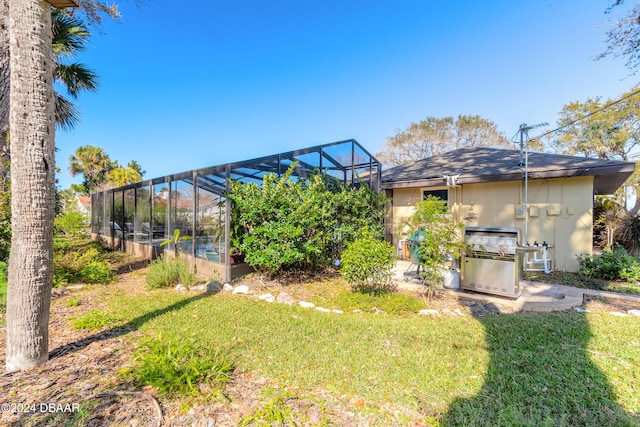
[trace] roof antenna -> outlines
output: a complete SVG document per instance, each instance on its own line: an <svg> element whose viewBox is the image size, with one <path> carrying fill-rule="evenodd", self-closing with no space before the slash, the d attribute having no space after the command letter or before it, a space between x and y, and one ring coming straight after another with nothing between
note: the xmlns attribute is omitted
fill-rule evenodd
<svg viewBox="0 0 640 427"><path fill-rule="evenodd" d="M533 129L547 126L548 124L547 122L543 122L535 125L528 125L525 123L521 124L518 131L520 135L520 143L519 141L520 149L520 156L518 166L521 167L525 166L524 152L525 150L525 142L528 142L529 139L528 132Z"/></svg>
<svg viewBox="0 0 640 427"><path fill-rule="evenodd" d="M524 194L525 202L525 216L524 227L525 231L524 242L528 242L529 205L528 194L528 153L525 153L525 142L527 142L527 150L528 148L528 131L540 127L547 126L546 122L535 125L528 125L524 123L520 125L519 129L520 139L520 160L518 166L520 167L524 167L525 195ZM526 134L526 140L524 139Z"/></svg>

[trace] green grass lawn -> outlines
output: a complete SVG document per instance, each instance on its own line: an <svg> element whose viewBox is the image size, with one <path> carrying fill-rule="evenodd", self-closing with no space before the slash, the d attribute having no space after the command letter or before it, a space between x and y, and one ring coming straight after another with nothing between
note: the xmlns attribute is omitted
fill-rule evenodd
<svg viewBox="0 0 640 427"><path fill-rule="evenodd" d="M267 303L227 294L184 297L170 291L151 291L147 295L133 299L121 292L111 300L112 313L150 337L171 337L178 342L197 341L199 345L231 355L237 369L275 380L280 384L306 390L322 387L335 395L363 399L366 404L360 410L377 411L389 402L420 411L430 422L442 425L611 426L640 425L640 319L631 317L616 317L606 313L574 313L502 315L476 318L470 316L437 318L400 315L358 313L328 314L302 308Z"/></svg>

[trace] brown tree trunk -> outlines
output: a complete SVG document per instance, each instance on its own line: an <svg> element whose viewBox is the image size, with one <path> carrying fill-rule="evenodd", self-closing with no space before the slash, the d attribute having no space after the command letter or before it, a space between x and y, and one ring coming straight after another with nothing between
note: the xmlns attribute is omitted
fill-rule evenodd
<svg viewBox="0 0 640 427"><path fill-rule="evenodd" d="M10 65L11 69L10 92L10 105L12 220L12 235L8 274L7 313L7 341L6 368L8 372L25 369L46 362L48 358L48 327L53 269L52 234L54 211L54 138L55 134L53 89L52 84L51 19L49 5L42 0L9 0Z"/></svg>

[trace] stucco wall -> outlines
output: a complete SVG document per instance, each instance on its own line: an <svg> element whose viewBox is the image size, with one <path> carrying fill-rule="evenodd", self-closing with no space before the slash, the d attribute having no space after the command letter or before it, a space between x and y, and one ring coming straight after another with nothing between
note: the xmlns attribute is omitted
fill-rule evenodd
<svg viewBox="0 0 640 427"><path fill-rule="evenodd" d="M593 176L529 181L529 204L528 241L532 243L545 241L554 245L552 255L555 259L555 270L578 271L576 254L592 253L592 200ZM524 184L521 180L495 183L467 184L449 191L449 205L457 220L469 225L516 227L520 228L521 243L525 243L524 196ZM396 245L399 239L398 228L401 222L413 213L413 207L417 201L421 200L423 188L393 189L393 199L392 214L389 224L393 231L393 241ZM471 213L475 215L475 220L462 220Z"/></svg>

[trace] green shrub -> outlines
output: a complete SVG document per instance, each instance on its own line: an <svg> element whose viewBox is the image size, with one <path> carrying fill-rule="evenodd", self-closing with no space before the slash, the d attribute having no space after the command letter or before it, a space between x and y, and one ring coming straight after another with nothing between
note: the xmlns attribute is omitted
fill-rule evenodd
<svg viewBox="0 0 640 427"><path fill-rule="evenodd" d="M193 396L201 394L201 385L209 387L214 391L220 391L230 379L234 369L234 365L229 357L218 351L203 347L194 341L171 341L161 338L157 339L146 339L136 351L134 357L135 366L124 373L133 379L136 384L140 386L147 385L156 388L159 393L170 396L178 395Z"/></svg>
<svg viewBox="0 0 640 427"><path fill-rule="evenodd" d="M420 264L423 268L422 275L426 285L432 286L442 282L442 273L452 257L459 257L465 245L460 238L460 229L464 228L464 224L454 222L446 202L433 196L428 196L426 200L418 202L415 207L415 213L409 218L408 223L402 225L408 227L414 239L418 239L420 243L419 251L420 257Z"/></svg>
<svg viewBox="0 0 640 427"><path fill-rule="evenodd" d="M396 259L393 247L387 242L378 239L368 230L363 233L363 236L348 244L346 249L342 252L341 268L340 272L354 290L367 290L386 289L391 282L392 272Z"/></svg>
<svg viewBox="0 0 640 427"><path fill-rule="evenodd" d="M345 186L329 177L317 174L306 180L293 181L291 175L295 169L295 162L281 178L272 173L264 176L262 185L232 181L230 198L234 201L232 232L232 243L235 249L245 254L247 263L262 272L274 275L287 270L312 270L326 267L336 260L345 244L354 240L359 230L367 227L382 231L384 197L363 186L358 188Z"/></svg>
<svg viewBox="0 0 640 427"><path fill-rule="evenodd" d="M103 284L110 283L115 277L108 262L102 260L102 254L95 246L88 249L75 251L60 251L54 253L54 286L59 286L71 283L99 283Z"/></svg>
<svg viewBox="0 0 640 427"><path fill-rule="evenodd" d="M113 278L113 273L108 263L96 260L92 260L81 266L77 273L77 277L82 281L88 283L103 283L101 284L109 283Z"/></svg>
<svg viewBox="0 0 640 427"><path fill-rule="evenodd" d="M9 255L11 244L11 202L10 181L7 176L0 176L0 261L6 261ZM7 166L5 158L0 158L0 168Z"/></svg>
<svg viewBox="0 0 640 427"><path fill-rule="evenodd" d="M63 253L68 251L72 246L71 242L67 239L57 236L54 235L53 240L53 247L54 253Z"/></svg>
<svg viewBox="0 0 640 427"><path fill-rule="evenodd" d="M147 275L147 284L149 289L154 289L170 287L181 284L187 287L194 285L197 279L195 274L186 261L181 259L161 256L152 262L149 267L149 271Z"/></svg>
<svg viewBox="0 0 640 427"><path fill-rule="evenodd" d="M7 281L7 265L4 261L0 261L0 312L4 312L6 305L6 298L8 282Z"/></svg>
<svg viewBox="0 0 640 427"><path fill-rule="evenodd" d="M76 236L86 231L88 227L88 220L86 216L79 212L75 211L68 211L57 216L54 220L54 225L57 231L62 233L67 236Z"/></svg>
<svg viewBox="0 0 640 427"><path fill-rule="evenodd" d="M78 318L72 319L72 324L75 329L81 329L98 330L103 328L117 321L117 318L110 314L106 312L101 311L94 309L92 309Z"/></svg>
<svg viewBox="0 0 640 427"><path fill-rule="evenodd" d="M617 246L613 249L604 249L601 255L595 255L591 256L585 255L578 256L578 260L580 268L580 274L589 277L608 280L624 280L630 282L636 282L640 280L640 263L637 258L629 255L623 247Z"/></svg>
<svg viewBox="0 0 640 427"><path fill-rule="evenodd" d="M67 307L74 307L80 305L81 300L79 298L75 297L69 297L71 298L67 299L66 304Z"/></svg>

